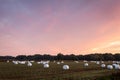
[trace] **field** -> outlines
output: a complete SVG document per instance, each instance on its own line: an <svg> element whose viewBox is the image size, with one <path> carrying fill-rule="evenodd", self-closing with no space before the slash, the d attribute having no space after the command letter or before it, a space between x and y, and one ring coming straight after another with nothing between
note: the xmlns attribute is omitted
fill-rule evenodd
<svg viewBox="0 0 120 80"><path fill-rule="evenodd" d="M76 63L72 61L63 61L65 62L61 64L57 64L53 62L51 62L49 63L50 67L48 68L44 68L42 64L37 64L35 61L31 67L29 65L29 67L25 64L20 64L16 65L11 62L7 63L8 62L0 62L0 80L95 80L100 77L103 77L111 75L113 73L115 73L119 71L120 70L114 70L116 69L110 70L109 70L106 68L101 68L100 63L99 65L95 63L88 62L89 64L89 66L88 67L84 67L84 62L80 61L82 62ZM70 69L68 70L64 70L63 71L62 66L65 64L69 65ZM111 64L113 63L107 62L104 64Z"/></svg>

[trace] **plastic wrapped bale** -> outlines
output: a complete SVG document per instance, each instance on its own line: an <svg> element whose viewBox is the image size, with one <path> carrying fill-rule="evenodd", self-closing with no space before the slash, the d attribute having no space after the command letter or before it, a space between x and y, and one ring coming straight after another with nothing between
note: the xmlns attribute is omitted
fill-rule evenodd
<svg viewBox="0 0 120 80"><path fill-rule="evenodd" d="M13 63L17 65L18 63L18 61L13 61Z"/></svg>
<svg viewBox="0 0 120 80"><path fill-rule="evenodd" d="M20 64L25 64L27 62L25 61L19 61Z"/></svg>
<svg viewBox="0 0 120 80"><path fill-rule="evenodd" d="M43 61L42 64L44 65L45 64L49 64L50 61Z"/></svg>
<svg viewBox="0 0 120 80"><path fill-rule="evenodd" d="M90 65L88 63L84 63L85 68L86 67Z"/></svg>
<svg viewBox="0 0 120 80"><path fill-rule="evenodd" d="M89 61L84 60L83 62L85 62L85 63Z"/></svg>
<svg viewBox="0 0 120 80"><path fill-rule="evenodd" d="M41 64L41 62L37 62L37 64Z"/></svg>
<svg viewBox="0 0 120 80"><path fill-rule="evenodd" d="M99 60L98 62L97 60L96 64L100 64Z"/></svg>
<svg viewBox="0 0 120 80"><path fill-rule="evenodd" d="M64 63L64 61L61 61L61 63Z"/></svg>
<svg viewBox="0 0 120 80"><path fill-rule="evenodd" d="M115 69L120 69L120 65L118 64L116 64L115 67Z"/></svg>
<svg viewBox="0 0 120 80"><path fill-rule="evenodd" d="M43 65L48 63L45 62L42 63Z"/></svg>
<svg viewBox="0 0 120 80"><path fill-rule="evenodd" d="M117 64L115 63L114 63L112 64L114 68Z"/></svg>
<svg viewBox="0 0 120 80"><path fill-rule="evenodd" d="M101 61L102 65L104 62L105 61Z"/></svg>
<svg viewBox="0 0 120 80"><path fill-rule="evenodd" d="M120 61L115 62L118 64L120 64Z"/></svg>
<svg viewBox="0 0 120 80"><path fill-rule="evenodd" d="M30 62L28 62L27 66L32 66L32 63Z"/></svg>
<svg viewBox="0 0 120 80"><path fill-rule="evenodd" d="M7 63L9 63L9 60L7 60Z"/></svg>
<svg viewBox="0 0 120 80"><path fill-rule="evenodd" d="M75 63L79 63L79 61L75 61Z"/></svg>
<svg viewBox="0 0 120 80"><path fill-rule="evenodd" d="M104 68L107 66L105 64L101 64L101 67Z"/></svg>
<svg viewBox="0 0 120 80"><path fill-rule="evenodd" d="M60 62L57 62L57 64L60 64Z"/></svg>
<svg viewBox="0 0 120 80"><path fill-rule="evenodd" d="M44 64L44 68L49 68L49 64Z"/></svg>
<svg viewBox="0 0 120 80"><path fill-rule="evenodd" d="M63 65L63 69L65 70L68 70L69 68L69 66L67 65Z"/></svg>
<svg viewBox="0 0 120 80"><path fill-rule="evenodd" d="M107 65L107 69L113 69L113 66L111 65Z"/></svg>

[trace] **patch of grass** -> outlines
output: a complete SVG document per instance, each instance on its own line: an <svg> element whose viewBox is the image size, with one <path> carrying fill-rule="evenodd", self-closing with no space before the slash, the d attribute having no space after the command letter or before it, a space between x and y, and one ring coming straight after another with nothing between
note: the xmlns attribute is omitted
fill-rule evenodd
<svg viewBox="0 0 120 80"><path fill-rule="evenodd" d="M33 63L33 66L29 67L26 65L22 65L20 64L16 65L12 63L10 63L0 62L0 80L93 80L99 78L97 77L106 76L104 75L108 76L115 72L118 72L115 70L110 70L101 68L100 65L94 64L96 63L90 63L89 61L89 67L85 67L83 66L84 64L83 62L77 63L76 63L72 61L65 61L65 63L63 64L59 64L59 65L55 63L51 62L50 63L50 68L46 69L42 67L44 66L41 64ZM63 70L62 67L64 64L68 64L70 67L70 69L68 70ZM103 78L104 80L104 77Z"/></svg>

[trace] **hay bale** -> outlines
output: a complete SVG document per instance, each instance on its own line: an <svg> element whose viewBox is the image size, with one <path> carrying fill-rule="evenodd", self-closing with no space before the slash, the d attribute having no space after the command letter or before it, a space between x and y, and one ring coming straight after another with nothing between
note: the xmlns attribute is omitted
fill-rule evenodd
<svg viewBox="0 0 120 80"><path fill-rule="evenodd" d="M32 63L30 62L28 62L27 66L32 66Z"/></svg>
<svg viewBox="0 0 120 80"><path fill-rule="evenodd" d="M57 64L60 64L60 62L57 62Z"/></svg>
<svg viewBox="0 0 120 80"><path fill-rule="evenodd" d="M49 68L49 64L44 64L44 68Z"/></svg>
<svg viewBox="0 0 120 80"><path fill-rule="evenodd" d="M86 67L90 65L88 63L84 63L85 68Z"/></svg>
<svg viewBox="0 0 120 80"><path fill-rule="evenodd" d="M67 65L63 65L63 69L65 70L68 70L69 68L69 66Z"/></svg>
<svg viewBox="0 0 120 80"><path fill-rule="evenodd" d="M105 64L101 64L101 67L104 68L107 66Z"/></svg>
<svg viewBox="0 0 120 80"><path fill-rule="evenodd" d="M13 63L17 65L18 63L18 61L12 61Z"/></svg>
<svg viewBox="0 0 120 80"><path fill-rule="evenodd" d="M112 65L107 65L107 69L111 69L109 70L113 69L113 66Z"/></svg>

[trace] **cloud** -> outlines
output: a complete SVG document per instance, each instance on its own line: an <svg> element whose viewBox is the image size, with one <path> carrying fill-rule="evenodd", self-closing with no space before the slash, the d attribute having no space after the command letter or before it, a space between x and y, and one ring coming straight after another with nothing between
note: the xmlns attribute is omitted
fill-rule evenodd
<svg viewBox="0 0 120 80"><path fill-rule="evenodd" d="M92 51L95 52L111 52L116 53L114 52L119 52L120 48L120 41L114 41L103 45L99 47L93 48Z"/></svg>

